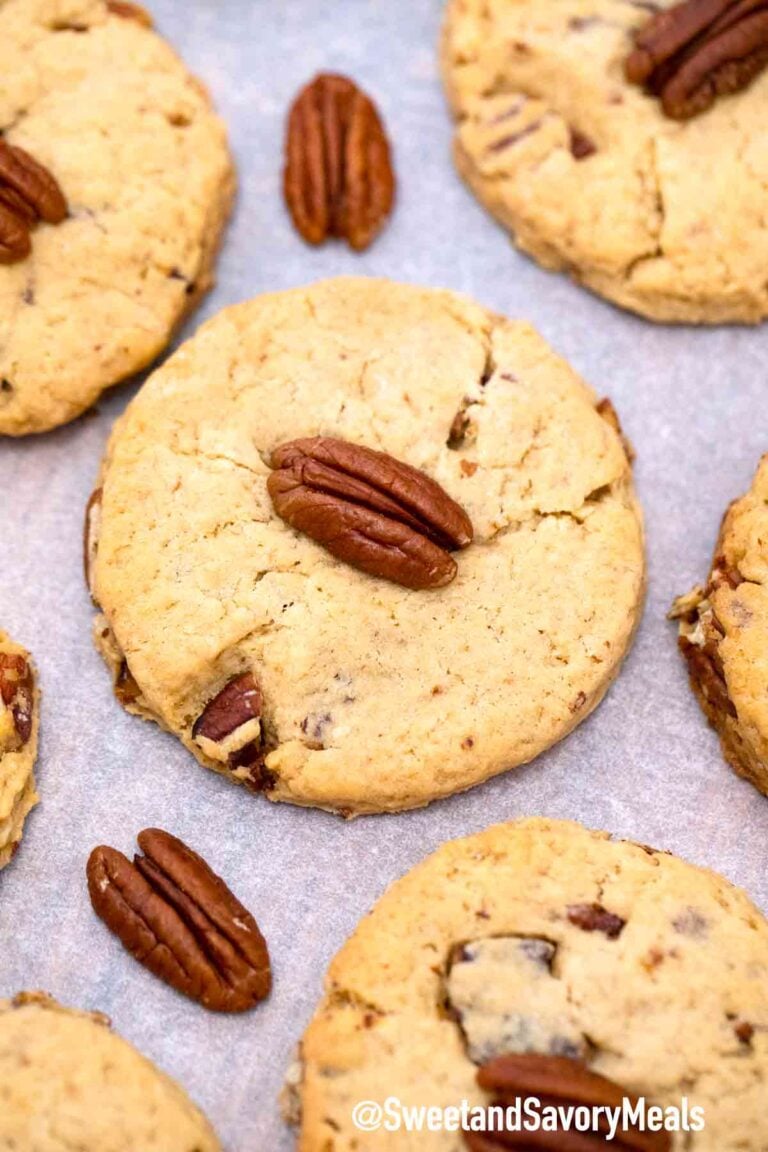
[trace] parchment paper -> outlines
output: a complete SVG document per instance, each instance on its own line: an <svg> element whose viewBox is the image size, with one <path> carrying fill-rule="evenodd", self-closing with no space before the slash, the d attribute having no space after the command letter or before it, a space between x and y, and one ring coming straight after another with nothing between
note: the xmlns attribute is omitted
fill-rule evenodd
<svg viewBox="0 0 768 1152"><path fill-rule="evenodd" d="M644 621L623 674L597 713L557 748L525 769L420 812L346 823L327 814L268 804L203 771L174 739L120 710L90 640L91 610L81 576L81 516L111 424L136 390L124 386L99 405L99 412L51 435L0 445L0 622L35 654L45 694L39 782L43 802L29 820L22 851L0 878L0 997L22 988L45 988L66 1003L104 1010L121 1033L180 1081L207 1112L230 1152L287 1152L294 1143L281 1121L276 1099L290 1054L318 997L326 964L387 884L443 841L525 813L571 818L674 851L725 873L768 907L768 801L732 774L692 697L665 613L673 597L705 575L722 511L745 487L766 448L766 330L660 328L619 312L521 257L459 182L449 158L450 128L435 63L442 0L149 0L160 28L210 87L229 126L240 172L240 201L219 266L219 285L185 332L222 306L253 295L340 273L376 274L464 291L496 310L531 320L599 391L612 397L638 453L637 481L647 517L650 587ZM83 868L90 849L102 841L131 853L138 829L165 826L205 855L259 919L272 953L277 984L269 1002L244 1018L217 1017L182 999L134 963L90 911ZM297 88L320 68L348 72L370 90L381 107L394 142L400 185L397 211L389 228L367 254L356 257L339 244L308 250L290 228L279 192L284 113Z"/></svg>

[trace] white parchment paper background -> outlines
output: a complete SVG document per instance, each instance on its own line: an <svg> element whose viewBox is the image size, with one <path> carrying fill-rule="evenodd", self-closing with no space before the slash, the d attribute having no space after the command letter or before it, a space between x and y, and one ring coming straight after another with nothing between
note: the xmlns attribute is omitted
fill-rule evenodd
<svg viewBox="0 0 768 1152"><path fill-rule="evenodd" d="M611 395L638 453L637 479L647 518L651 585L645 618L623 674L598 712L555 750L527 768L422 812L346 823L322 813L272 806L201 770L174 739L120 711L90 641L91 610L81 577L81 521L110 426L136 389L121 387L93 414L56 433L18 443L0 442L0 622L35 653L45 694L39 780L43 803L29 821L23 850L0 879L0 996L29 987L44 987L66 1003L107 1011L119 1031L180 1080L209 1115L230 1152L288 1152L294 1142L281 1123L276 1098L290 1054L319 994L326 963L387 884L442 841L524 813L574 817L718 868L768 908L768 802L728 771L689 691L665 612L672 598L704 575L724 507L745 488L768 439L766 432L766 330L658 328L615 310L520 257L456 178L449 157L450 130L435 63L442 0L150 0L159 27L210 87L229 125L240 172L240 200L219 267L219 285L185 332L222 306L253 295L339 273L377 274L465 291L496 310L530 319L600 392ZM256 915L270 943L277 980L269 1003L243 1018L216 1017L175 995L126 956L89 909L84 877L86 855L100 841L132 852L136 830L163 825L204 853ZM392 225L367 254L356 257L337 244L310 251L290 229L279 192L284 111L298 87L319 68L347 71L370 90L382 109L395 145L400 198Z"/></svg>

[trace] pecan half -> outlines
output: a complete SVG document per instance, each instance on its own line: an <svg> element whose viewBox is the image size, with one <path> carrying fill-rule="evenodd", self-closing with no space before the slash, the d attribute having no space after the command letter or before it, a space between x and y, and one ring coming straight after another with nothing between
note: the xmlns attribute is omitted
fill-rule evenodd
<svg viewBox="0 0 768 1152"><path fill-rule="evenodd" d="M634 49L626 60L625 69L629 82L644 86L649 93L659 96L666 116L675 119L689 119L709 109L718 96L737 92L745 88L768 64L768 0L684 0L672 8L658 13L637 35Z"/></svg>
<svg viewBox="0 0 768 1152"><path fill-rule="evenodd" d="M67 215L67 204L59 185L51 173L24 150L0 138L0 263L9 264L25 259L31 251L30 228L40 219L52 224L60 223Z"/></svg>
<svg viewBox="0 0 768 1152"><path fill-rule="evenodd" d="M395 183L388 140L378 112L372 101L349 79L340 75L320 74L300 92L289 112L285 152L284 191L286 203L297 231L309 243L319 245L329 237L345 238L353 249L362 250L369 246L382 227L393 206Z"/></svg>
<svg viewBox="0 0 768 1152"><path fill-rule="evenodd" d="M636 1100L624 1088L587 1068L583 1063L565 1057L525 1054L500 1056L483 1065L476 1076L480 1087L492 1095L494 1105L509 1108L517 1102L533 1098L540 1101L542 1106L566 1106L621 1109L625 1099ZM668 1132L652 1133L633 1128L620 1129L613 1141L608 1141L608 1128L598 1116L595 1127L589 1132L563 1129L557 1132L494 1132L480 1133L464 1132L465 1143L474 1152L489 1152L510 1147L551 1149L557 1152L589 1152L612 1147L618 1152L670 1152L672 1145Z"/></svg>
<svg viewBox="0 0 768 1152"><path fill-rule="evenodd" d="M0 652L0 700L4 709L10 714L12 730L9 736L3 729L3 744L0 751L16 751L25 746L31 736L33 724L34 690L34 677L29 661L19 654L4 652Z"/></svg>
<svg viewBox="0 0 768 1152"><path fill-rule="evenodd" d="M268 948L254 918L200 856L167 832L149 828L138 835L138 843L144 855L136 855L132 864L121 852L106 846L95 847L88 860L87 877L90 897L94 910L138 962L165 982L212 1011L237 1012L248 1010L268 995L272 984Z"/></svg>
<svg viewBox="0 0 768 1152"><path fill-rule="evenodd" d="M311 537L338 558L367 573L416 590L444 586L454 579L458 568L449 551L467 547L473 539L473 527L466 513L436 482L422 472L386 454L334 438L318 437L289 442L273 451L267 487L277 514L293 527Z"/></svg>

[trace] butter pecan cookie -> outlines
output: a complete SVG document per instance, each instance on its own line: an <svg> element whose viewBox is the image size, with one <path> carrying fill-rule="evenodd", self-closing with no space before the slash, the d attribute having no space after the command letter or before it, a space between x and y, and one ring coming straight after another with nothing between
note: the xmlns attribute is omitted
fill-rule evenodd
<svg viewBox="0 0 768 1152"><path fill-rule="evenodd" d="M285 1095L286 1113L300 1128L297 1145L304 1152L345 1151L364 1146L352 1112L358 1102L395 1100L404 1108L458 1108L464 1100L481 1112L492 1100L531 1095L555 1103L616 1105L623 1097L644 1097L646 1108L680 1109L691 1131L643 1133L630 1138L560 1141L487 1140L450 1131L389 1129L383 1124L369 1140L377 1149L437 1152L514 1147L675 1149L696 1152L763 1152L768 1145L765 1086L768 1075L768 924L741 891L719 876L659 852L566 822L536 819L502 825L446 845L390 888L330 965L323 999L304 1037Z"/></svg>
<svg viewBox="0 0 768 1152"><path fill-rule="evenodd" d="M691 685L709 722L719 734L724 756L733 769L768 795L768 669L765 662L768 629L768 455L762 459L749 492L730 506L723 520L708 581L677 600L670 615L680 620L679 645L688 665Z"/></svg>
<svg viewBox="0 0 768 1152"><path fill-rule="evenodd" d="M768 176L763 129L768 86L768 17L761 4L734 5L725 0L645 3L626 0L448 0L442 47L443 76L456 123L455 158L459 171L479 199L512 235L519 247L547 268L567 272L582 284L619 305L659 322L756 323L768 316L768 223L764 209Z"/></svg>
<svg viewBox="0 0 768 1152"><path fill-rule="evenodd" d="M42 993L22 993L10 1001L0 1001L0 1147L28 1152L212 1152L220 1152L220 1142L202 1113L193 1105L179 1085L162 1073L125 1041L113 1033L105 1016L66 1009Z"/></svg>
<svg viewBox="0 0 768 1152"><path fill-rule="evenodd" d="M21 841L24 822L28 814L38 801L35 785L34 768L37 755L40 693L30 655L0 630L0 869L11 860Z"/></svg>
<svg viewBox="0 0 768 1152"><path fill-rule="evenodd" d="M101 610L94 632L124 706L176 733L200 762L279 800L350 813L405 809L460 790L532 758L568 733L597 705L619 668L639 616L644 580L642 527L628 459L611 406L594 395L527 324L506 321L453 294L364 279L340 279L257 299L220 313L150 379L117 425L87 517L87 565L92 593Z"/></svg>
<svg viewBox="0 0 768 1152"><path fill-rule="evenodd" d="M178 324L212 284L215 255L233 195L234 175L223 125L213 112L207 93L153 28L139 6L107 0L10 0L0 6L0 128L7 154L0 159L0 327L0 434L16 436L43 431L71 420L95 402L104 390L146 367L165 348ZM33 164L37 183L29 184Z"/></svg>

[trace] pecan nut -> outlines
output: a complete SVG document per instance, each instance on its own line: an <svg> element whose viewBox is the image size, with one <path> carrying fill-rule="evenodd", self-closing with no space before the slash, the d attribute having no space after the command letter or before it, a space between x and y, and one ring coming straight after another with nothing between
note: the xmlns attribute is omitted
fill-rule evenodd
<svg viewBox="0 0 768 1152"><path fill-rule="evenodd" d="M291 526L312 538L341 560L365 572L415 590L442 587L454 579L458 566L449 551L466 548L473 539L473 527L465 511L433 480L424 473L388 455L338 439L317 437L289 442L273 451L267 488L277 514Z"/></svg>
<svg viewBox="0 0 768 1152"><path fill-rule="evenodd" d="M204 754L232 769L250 769L245 778L259 791L269 790L270 777L265 767L265 759L270 747L263 728L263 696L260 688L251 672L232 678L219 693L209 701L192 727L192 737Z"/></svg>
<svg viewBox="0 0 768 1152"><path fill-rule="evenodd" d="M634 49L626 59L625 70L629 82L644 86L649 93L660 97L663 110L668 117L679 120L691 118L709 109L718 96L737 92L745 88L768 64L768 0L684 0L671 8L658 13L637 35Z"/></svg>
<svg viewBox="0 0 768 1152"><path fill-rule="evenodd" d="M567 917L570 923L586 932L600 932L612 940L618 939L627 922L621 917L607 910L599 903L570 905L567 909Z"/></svg>
<svg viewBox="0 0 768 1152"><path fill-rule="evenodd" d="M395 183L388 140L377 109L368 96L345 76L321 73L301 91L292 106L288 119L284 176L285 200L297 231L308 242L317 246L330 237L345 238L353 249L362 250L369 246L382 227L393 207Z"/></svg>
<svg viewBox="0 0 768 1152"><path fill-rule="evenodd" d="M26 745L32 733L34 700L34 678L31 666L28 660L20 654L4 652L0 652L0 721L4 711L11 720L6 731L6 724L0 724L0 752L17 751Z"/></svg>
<svg viewBox="0 0 768 1152"><path fill-rule="evenodd" d="M154 22L149 12L141 6L128 0L107 0L107 8L110 13L121 18L135 21L144 27L150 29L154 28Z"/></svg>
<svg viewBox="0 0 768 1152"><path fill-rule="evenodd" d="M492 1095L494 1105L508 1108L517 1102L533 1098L540 1101L542 1106L571 1106L598 1109L622 1109L625 1100L637 1101L632 1095L619 1085L586 1067L582 1062L565 1057L530 1053L498 1056L482 1066L476 1076L479 1086ZM669 1133L644 1131L635 1126L620 1129L613 1140L609 1140L609 1128L597 1112L594 1127L588 1132L565 1128L546 1133L547 1141L533 1144L528 1133L511 1131L479 1133L464 1131L464 1139L471 1152L489 1152L510 1147L555 1149L559 1152L589 1152L612 1147L618 1152L670 1152L672 1145Z"/></svg>
<svg viewBox="0 0 768 1152"><path fill-rule="evenodd" d="M172 987L214 1012L244 1012L265 998L271 989L271 971L267 946L255 920L205 861L178 839L159 829L146 829L137 836L143 855L136 855L132 864L121 852L103 845L92 850L87 867L89 893L94 910L138 962Z"/></svg>
<svg viewBox="0 0 768 1152"><path fill-rule="evenodd" d="M30 228L40 219L52 224L59 224L68 214L67 204L59 184L49 171L24 150L0 138L0 263L8 264L24 260L31 250Z"/></svg>

